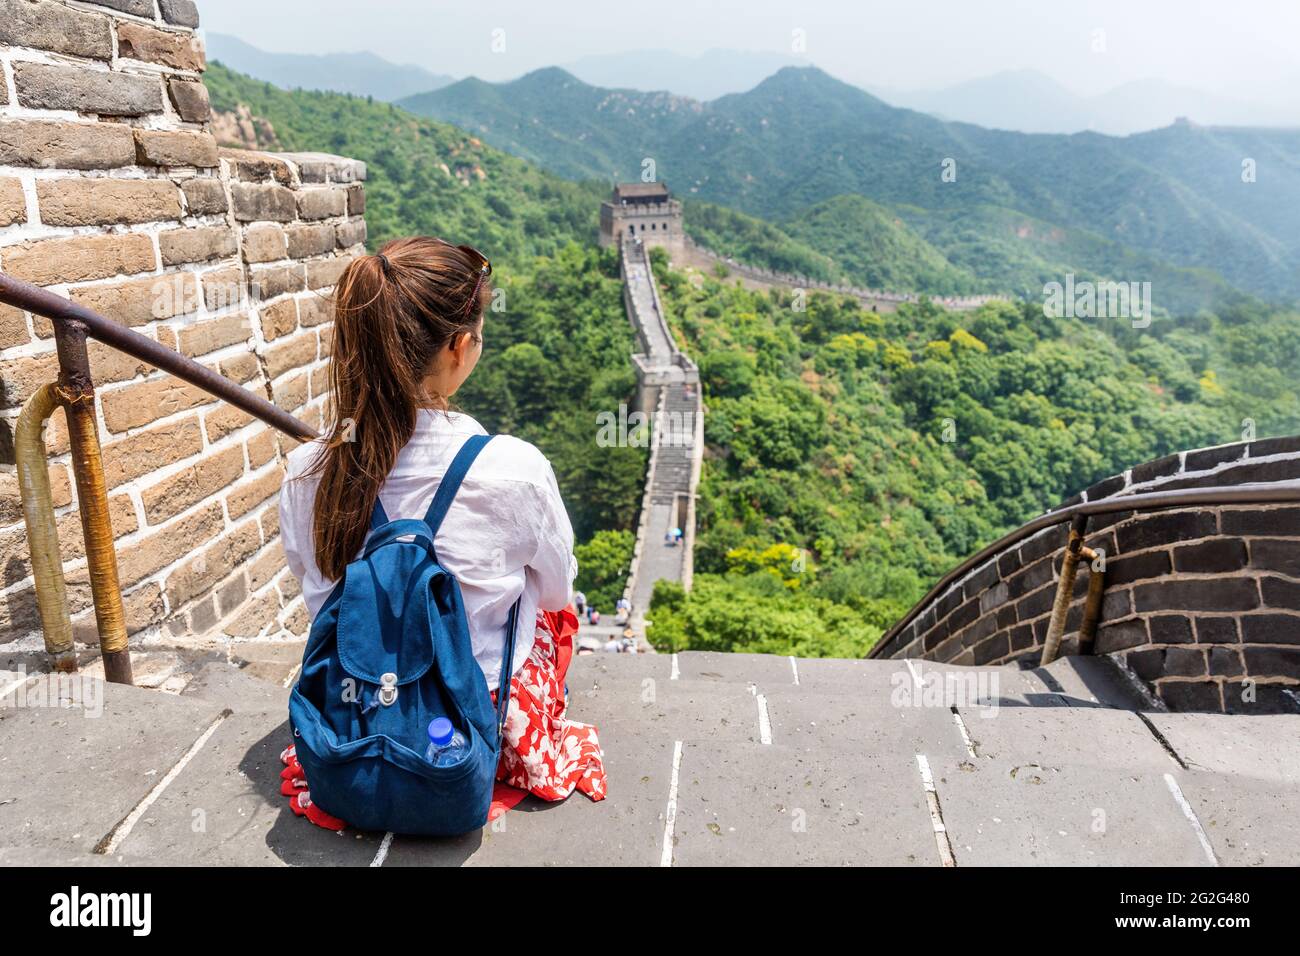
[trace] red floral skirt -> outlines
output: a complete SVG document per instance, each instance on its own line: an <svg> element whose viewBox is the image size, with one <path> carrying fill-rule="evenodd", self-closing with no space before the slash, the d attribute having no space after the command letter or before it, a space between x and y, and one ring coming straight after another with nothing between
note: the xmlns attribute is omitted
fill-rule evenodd
<svg viewBox="0 0 1300 956"><path fill-rule="evenodd" d="M528 791L543 800L558 801L566 798L576 789L597 802L606 796L606 778L597 730L593 725L572 721L566 717L565 675L573 655L573 639L579 624L571 608L558 612L538 612L533 649L525 663L511 679L511 703L508 711L497 778L502 783Z"/></svg>

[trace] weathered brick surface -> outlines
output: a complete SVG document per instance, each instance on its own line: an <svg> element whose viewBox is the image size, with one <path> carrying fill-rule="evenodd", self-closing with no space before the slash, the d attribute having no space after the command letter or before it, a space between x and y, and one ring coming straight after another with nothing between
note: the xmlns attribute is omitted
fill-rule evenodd
<svg viewBox="0 0 1300 956"><path fill-rule="evenodd" d="M121 57L159 64L187 71L202 71L206 65L202 47L189 32L156 29L139 23L122 21L117 24L118 52Z"/></svg>
<svg viewBox="0 0 1300 956"><path fill-rule="evenodd" d="M188 213L193 216L212 215L227 212L228 202L222 182L218 179L201 178L184 181L181 188L185 198Z"/></svg>
<svg viewBox="0 0 1300 956"><path fill-rule="evenodd" d="M15 178L0 178L0 228L27 221L26 200L21 181Z"/></svg>
<svg viewBox="0 0 1300 956"><path fill-rule="evenodd" d="M42 179L37 182L37 194L41 219L46 225L73 226L123 224L175 220L181 216L180 193L176 185L167 180L94 179L67 178L63 179Z"/></svg>
<svg viewBox="0 0 1300 956"><path fill-rule="evenodd" d="M214 226L171 230L161 233L158 238L163 265L170 266L227 258L237 253L237 242L233 233L226 227Z"/></svg>
<svg viewBox="0 0 1300 956"><path fill-rule="evenodd" d="M0 45L34 47L53 52L105 61L111 59L113 51L111 21L108 17L75 9L53 0L0 0Z"/></svg>
<svg viewBox="0 0 1300 956"><path fill-rule="evenodd" d="M1293 505L1227 505L1143 513L1123 511L1091 519L1087 543L1107 555L1102 611L1093 652L1122 659L1172 709L1208 709L1242 713L1296 712L1300 687L1300 507ZM916 655L952 663L995 664L1040 655L1059 578L1066 532L1063 524L1015 546L960 579L921 610L913 622L875 652L875 656ZM1188 451L1134 467L1129 473L1097 483L1076 497L1089 502L1138 489L1203 487L1240 482L1285 481L1300 473L1300 446L1290 438ZM1084 561L1075 582L1063 643L1068 652L1076 648L1091 569Z"/></svg>
<svg viewBox="0 0 1300 956"><path fill-rule="evenodd" d="M191 166L202 168L210 168L218 165L218 154L216 141L211 134L204 132L135 130L137 162L141 165L166 167Z"/></svg>
<svg viewBox="0 0 1300 956"><path fill-rule="evenodd" d="M136 234L118 235L92 235L41 240L0 248L0 267L9 274L38 285L51 285L59 282L93 280L154 270L156 264L153 245L147 236Z"/></svg>
<svg viewBox="0 0 1300 956"><path fill-rule="evenodd" d="M72 65L20 62L13 65L18 102L22 106L39 109L71 110L83 113L110 116L139 116L162 111L162 87L157 77L100 71Z"/></svg>
<svg viewBox="0 0 1300 956"><path fill-rule="evenodd" d="M205 123L211 118L210 98L205 86L200 82L186 80L178 78L173 78L168 80L167 89L169 98L178 115L186 122Z"/></svg>
<svg viewBox="0 0 1300 956"><path fill-rule="evenodd" d="M364 164L322 155L278 155L218 149L211 133L209 96L199 76L205 58L193 32L199 14L191 0L0 0L0 46L17 47L0 76L0 104L18 105L21 115L0 120L0 270L39 283L204 363L262 396L274 382L275 401L319 425L322 395L329 381L316 357L327 351L332 315L327 293L347 260L335 256L364 242ZM186 640L219 629L248 636L289 627L301 633L309 623L297 587L284 569L275 499L281 480L281 454L296 444L240 411L104 345L90 343L90 361L103 427L104 462L129 631ZM65 557L70 609L77 641L97 642L63 417L56 414L46 431L52 494ZM56 369L51 320L0 305L0 406L9 415L37 386L53 379ZM20 514L10 507L12 472L0 471L0 553L7 575L0 603L0 645L39 630Z"/></svg>

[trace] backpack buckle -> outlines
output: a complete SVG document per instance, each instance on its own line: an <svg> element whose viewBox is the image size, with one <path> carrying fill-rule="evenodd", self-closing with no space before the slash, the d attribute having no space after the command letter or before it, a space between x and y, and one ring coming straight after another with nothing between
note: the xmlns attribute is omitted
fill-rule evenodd
<svg viewBox="0 0 1300 956"><path fill-rule="evenodd" d="M390 706L396 701L398 694L397 679L397 675L391 672L382 674L377 696L379 703L385 706Z"/></svg>

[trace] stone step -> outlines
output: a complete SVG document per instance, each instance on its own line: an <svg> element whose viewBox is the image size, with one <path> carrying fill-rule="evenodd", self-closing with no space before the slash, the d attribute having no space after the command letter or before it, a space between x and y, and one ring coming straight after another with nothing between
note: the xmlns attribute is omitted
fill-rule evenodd
<svg viewBox="0 0 1300 956"><path fill-rule="evenodd" d="M213 662L203 666L182 692L182 697L211 701L238 713L275 711L286 713L290 690L279 682L269 681L257 676L257 672L233 663Z"/></svg>

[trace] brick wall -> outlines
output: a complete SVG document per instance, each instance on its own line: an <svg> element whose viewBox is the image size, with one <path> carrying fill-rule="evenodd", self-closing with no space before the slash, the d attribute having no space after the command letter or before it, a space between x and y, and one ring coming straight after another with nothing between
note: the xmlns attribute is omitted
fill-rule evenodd
<svg viewBox="0 0 1300 956"><path fill-rule="evenodd" d="M1114 655L1172 709L1238 712L1300 712L1300 506L1220 506L1092 517L1085 544L1106 554L1104 599L1094 653ZM1066 522L1047 529L972 570L929 603L909 626L872 654L878 657L911 657L961 664L995 664L1038 659L1047 629L1068 530ZM1094 485L1066 504L1130 493L1300 479L1300 438L1280 438L1183 452L1137 466L1123 474ZM1078 630L1091 567L1081 560L1062 653L1078 652Z"/></svg>
<svg viewBox="0 0 1300 956"><path fill-rule="evenodd" d="M337 157L220 151L212 135L197 12L190 0L0 0L0 271L47 287L200 361L317 426L321 421L332 314L327 292L365 240L363 165ZM101 439L128 623L133 639L179 643L220 634L236 639L305 633L308 620L279 543L276 501L289 440L202 391L92 342ZM51 323L0 305L0 652L41 647L13 460L13 424L24 400L57 374ZM57 411L45 433L76 638L92 644L96 637L63 414Z"/></svg>

